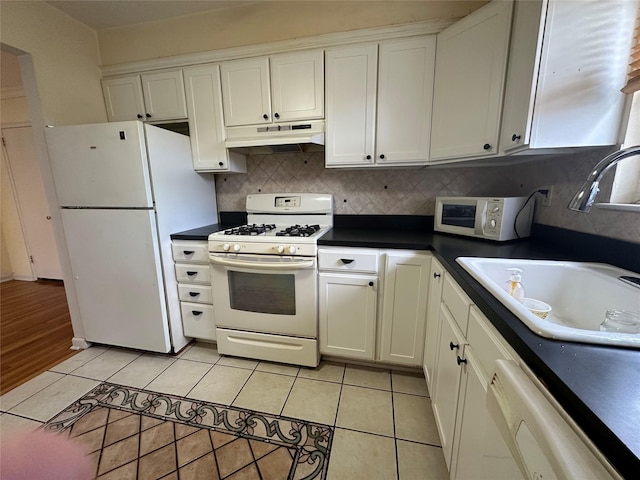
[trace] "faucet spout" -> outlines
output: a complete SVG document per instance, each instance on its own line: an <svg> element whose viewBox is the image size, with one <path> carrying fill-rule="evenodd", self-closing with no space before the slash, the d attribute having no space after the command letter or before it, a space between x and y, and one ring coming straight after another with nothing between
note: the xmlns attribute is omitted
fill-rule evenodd
<svg viewBox="0 0 640 480"><path fill-rule="evenodd" d="M620 161L631 156L640 155L640 146L633 146L612 153L600 161L594 168L586 180L567 206L569 210L586 213L589 212L599 191L599 182L606 171Z"/></svg>

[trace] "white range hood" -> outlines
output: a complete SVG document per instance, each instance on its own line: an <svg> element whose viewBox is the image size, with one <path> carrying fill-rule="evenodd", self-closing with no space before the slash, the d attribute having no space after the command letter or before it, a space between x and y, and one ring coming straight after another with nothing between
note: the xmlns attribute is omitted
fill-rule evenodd
<svg viewBox="0 0 640 480"><path fill-rule="evenodd" d="M288 123L253 126L230 127L226 129L227 138L225 142L226 148L244 151L246 153L259 153L264 154L285 152L318 151L323 151L325 124L324 120L313 120Z"/></svg>

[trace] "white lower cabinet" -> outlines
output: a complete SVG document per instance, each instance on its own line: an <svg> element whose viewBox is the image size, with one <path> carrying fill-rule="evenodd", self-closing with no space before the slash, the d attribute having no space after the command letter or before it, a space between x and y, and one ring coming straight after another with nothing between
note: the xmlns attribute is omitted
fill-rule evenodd
<svg viewBox="0 0 640 480"><path fill-rule="evenodd" d="M381 329L379 355L378 359L385 362L410 366L421 366L424 348L427 301L429 290L429 274L431 255L410 253L386 253L385 260L383 295L381 317Z"/></svg>
<svg viewBox="0 0 640 480"><path fill-rule="evenodd" d="M421 366L424 348L424 336L431 254L422 252L397 250L392 251L360 248L323 247L318 251L319 279L319 341L321 354L408 366Z"/></svg>
<svg viewBox="0 0 640 480"><path fill-rule="evenodd" d="M212 341L216 341L216 332L212 301L212 289L209 258L207 241L197 241L175 240L172 243L173 260L174 259L183 326L185 336Z"/></svg>
<svg viewBox="0 0 640 480"><path fill-rule="evenodd" d="M423 362L423 372L427 383L428 391L432 393L432 386L434 382L434 371L436 363L438 350L437 347L439 336L439 314L445 270L438 260L432 258L429 279L429 289L425 332Z"/></svg>
<svg viewBox="0 0 640 480"><path fill-rule="evenodd" d="M448 273L441 269L435 269L443 276L435 278L442 280L441 295L437 295L438 288L432 287L431 292L437 292L430 297L428 310L431 317L437 304L438 309L437 326L427 327L431 331L437 330L437 341L430 343L428 333L425 347L425 359L433 358L430 388L434 416L440 437L444 455L451 479L521 479L521 474L507 447L494 424L486 406L486 393L496 359L517 359L516 355ZM428 323L435 320L429 317Z"/></svg>

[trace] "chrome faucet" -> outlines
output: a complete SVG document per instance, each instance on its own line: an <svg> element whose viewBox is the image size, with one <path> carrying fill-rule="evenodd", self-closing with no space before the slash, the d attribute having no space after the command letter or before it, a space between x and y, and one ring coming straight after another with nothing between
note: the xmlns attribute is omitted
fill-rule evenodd
<svg viewBox="0 0 640 480"><path fill-rule="evenodd" d="M569 203L568 208L573 211L588 213L593 204L596 196L599 191L599 182L606 171L621 160L636 155L640 155L640 146L633 146L612 153L600 161L595 167L581 187Z"/></svg>

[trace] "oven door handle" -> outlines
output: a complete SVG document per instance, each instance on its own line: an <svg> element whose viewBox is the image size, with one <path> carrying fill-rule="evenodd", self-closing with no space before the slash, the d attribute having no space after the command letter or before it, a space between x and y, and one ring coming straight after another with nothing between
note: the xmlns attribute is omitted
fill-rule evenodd
<svg viewBox="0 0 640 480"><path fill-rule="evenodd" d="M286 270L308 268L313 267L314 263L313 259L283 263L266 263L245 261L226 258L210 255L210 261L215 264L238 267L271 270Z"/></svg>

